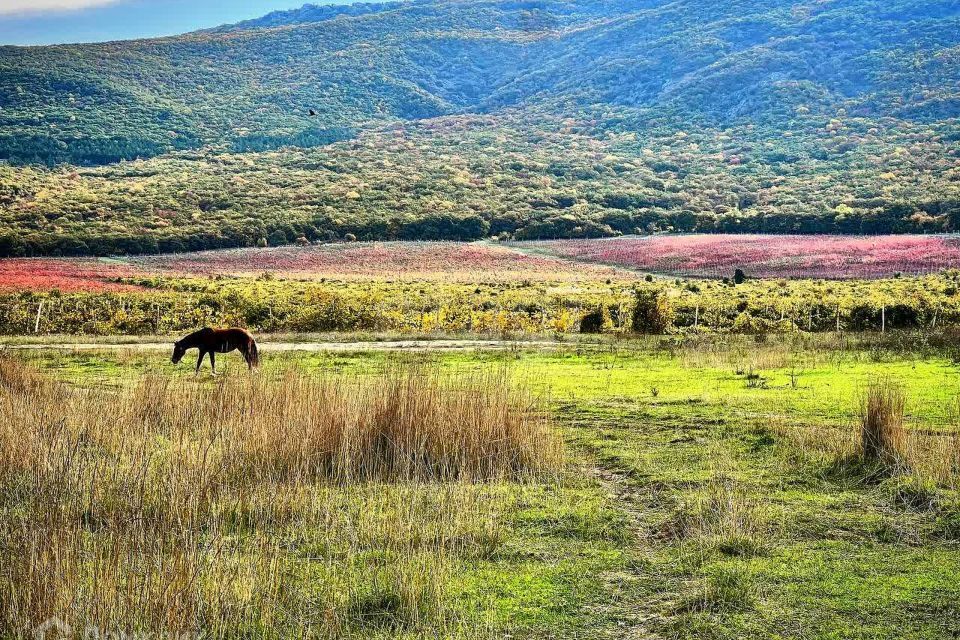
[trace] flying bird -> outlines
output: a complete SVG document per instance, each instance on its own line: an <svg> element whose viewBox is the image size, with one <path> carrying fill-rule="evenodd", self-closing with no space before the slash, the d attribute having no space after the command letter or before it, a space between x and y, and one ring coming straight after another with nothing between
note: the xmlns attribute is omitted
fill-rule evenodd
<svg viewBox="0 0 960 640"><path fill-rule="evenodd" d="M309 112L309 116L311 116L312 117L317 115L314 109L310 109Z"/></svg>

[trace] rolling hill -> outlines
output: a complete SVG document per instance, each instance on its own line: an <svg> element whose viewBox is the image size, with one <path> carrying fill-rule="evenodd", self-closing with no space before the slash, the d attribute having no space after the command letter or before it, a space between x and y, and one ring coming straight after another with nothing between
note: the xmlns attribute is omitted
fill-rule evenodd
<svg viewBox="0 0 960 640"><path fill-rule="evenodd" d="M525 237L604 235L652 230L853 232L954 230L960 227L957 163L960 149L960 4L951 0L831 0L728 2L645 0L422 0L332 7L307 6L234 25L164 39L47 47L0 47L0 160L0 253L140 252L342 236L450 238L504 233Z"/></svg>

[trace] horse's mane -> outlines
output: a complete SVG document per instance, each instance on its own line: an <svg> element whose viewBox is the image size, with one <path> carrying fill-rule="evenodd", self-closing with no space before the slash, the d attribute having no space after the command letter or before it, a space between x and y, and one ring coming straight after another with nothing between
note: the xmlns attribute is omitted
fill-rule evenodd
<svg viewBox="0 0 960 640"><path fill-rule="evenodd" d="M177 342L178 345L184 345L195 344L200 337L215 332L211 327L205 327L186 336Z"/></svg>

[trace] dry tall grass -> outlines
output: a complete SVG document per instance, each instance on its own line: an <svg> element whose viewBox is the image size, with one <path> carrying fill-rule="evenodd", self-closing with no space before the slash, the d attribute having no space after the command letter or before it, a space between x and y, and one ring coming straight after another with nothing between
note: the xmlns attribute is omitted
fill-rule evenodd
<svg viewBox="0 0 960 640"><path fill-rule="evenodd" d="M76 389L54 383L14 359L0 359L0 636L14 636L51 616L113 632L205 630L210 636L390 636L395 630L449 633L467 622L448 612L444 592L451 558L492 553L499 543L496 494L474 483L556 474L564 461L561 441L531 400L500 374L449 378L432 369L398 370L364 378L310 376L287 370L280 380L257 377L226 378L213 385L147 376L130 392Z"/></svg>
<svg viewBox="0 0 960 640"><path fill-rule="evenodd" d="M952 420L933 429L907 425L905 413L906 395L895 381L884 379L872 382L860 400L860 419L856 429L841 425L788 424L783 421L774 421L770 426L780 435L788 438L795 444L790 455L800 463L812 457L828 465L861 467L866 461L872 476L879 470L886 474L907 476L922 483L929 483L953 490L960 490L960 398L956 399L954 405L947 412Z"/></svg>
<svg viewBox="0 0 960 640"><path fill-rule="evenodd" d="M889 380L878 380L871 384L864 395L861 411L861 427L860 431L861 453L865 460L881 462L892 467L897 467L904 463L904 456L907 434L904 425L904 412L906 399L902 388Z"/></svg>

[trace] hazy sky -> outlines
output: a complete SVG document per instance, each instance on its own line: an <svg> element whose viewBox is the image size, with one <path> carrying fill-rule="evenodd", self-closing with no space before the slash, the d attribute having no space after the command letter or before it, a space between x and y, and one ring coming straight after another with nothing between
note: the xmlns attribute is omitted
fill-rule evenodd
<svg viewBox="0 0 960 640"><path fill-rule="evenodd" d="M44 44L100 41L170 35L261 16L274 10L296 8L308 0L0 0L0 44ZM353 0L311 0L315 4L346 4Z"/></svg>

